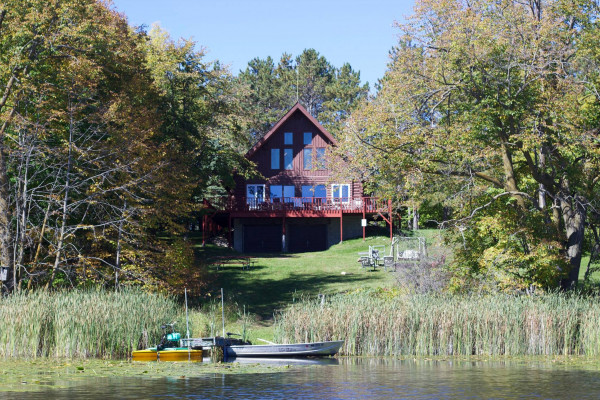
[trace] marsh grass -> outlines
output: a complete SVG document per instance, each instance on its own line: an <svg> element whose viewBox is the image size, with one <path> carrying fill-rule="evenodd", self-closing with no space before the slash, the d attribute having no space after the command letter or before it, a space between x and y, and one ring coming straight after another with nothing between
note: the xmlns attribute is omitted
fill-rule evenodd
<svg viewBox="0 0 600 400"><path fill-rule="evenodd" d="M503 356L532 355L581 355L597 357L600 353L600 305L596 299L564 294L549 294L535 297L498 295L482 297L471 297L436 295L405 295L388 298L375 295L371 292L334 296L323 306L315 301L305 301L292 305L279 317L275 331L278 340L285 343L345 339L341 355L366 355L389 356L411 355L420 356L494 355Z"/></svg>
<svg viewBox="0 0 600 400"><path fill-rule="evenodd" d="M80 290L57 292L49 292L17 293L0 300L0 318L3 322L0 326L0 357L25 358L47 357L56 358L129 358L132 350L157 343L161 334L160 326L165 323L181 319L182 310L175 300L169 297L145 293L135 289L125 289L118 292L111 292L102 290L84 291Z"/></svg>

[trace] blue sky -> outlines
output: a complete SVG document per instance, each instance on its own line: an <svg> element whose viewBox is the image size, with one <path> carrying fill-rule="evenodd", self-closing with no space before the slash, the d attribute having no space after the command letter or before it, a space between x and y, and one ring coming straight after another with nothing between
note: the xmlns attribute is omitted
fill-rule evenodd
<svg viewBox="0 0 600 400"><path fill-rule="evenodd" d="M336 67L341 67L344 62L349 62L354 69L360 71L362 83L368 81L371 87L385 73L389 51L396 42L398 30L392 27L394 21L401 21L412 12L414 0L306 0L296 1L278 0L113 0L115 8L126 15L131 25L151 24L157 22L175 38L191 38L207 50L207 60L218 60L223 64L229 65L232 73L236 74L245 67L250 60L256 57L263 59L270 55L276 63L284 52L290 53L295 57L307 48L314 48Z"/></svg>

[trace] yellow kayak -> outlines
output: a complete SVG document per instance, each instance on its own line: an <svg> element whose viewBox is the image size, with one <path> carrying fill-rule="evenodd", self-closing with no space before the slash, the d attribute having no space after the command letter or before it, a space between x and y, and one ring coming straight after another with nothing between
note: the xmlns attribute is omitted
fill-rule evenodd
<svg viewBox="0 0 600 400"><path fill-rule="evenodd" d="M197 350L185 348L169 348L159 351L154 348L132 351L132 360L135 361L203 361L203 350Z"/></svg>

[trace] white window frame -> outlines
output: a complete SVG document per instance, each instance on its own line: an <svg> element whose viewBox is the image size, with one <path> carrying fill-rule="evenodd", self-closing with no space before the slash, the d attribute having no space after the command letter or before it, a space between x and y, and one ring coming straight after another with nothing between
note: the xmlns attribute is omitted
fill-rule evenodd
<svg viewBox="0 0 600 400"><path fill-rule="evenodd" d="M352 195L351 196L350 184L332 184L331 187L331 194L332 202L334 203L338 203L347 204L350 202ZM348 196L345 201L342 201L343 197L342 196L343 191L341 188L345 185L348 189ZM339 187L339 193L338 197L334 196L336 186L337 187Z"/></svg>
<svg viewBox="0 0 600 400"><path fill-rule="evenodd" d="M257 207L257 206L265 201L265 184L247 184L246 187L246 204L252 209ZM262 186L262 197L259 197L255 195L250 195L250 187L254 188L254 193L256 194L258 192L257 188Z"/></svg>

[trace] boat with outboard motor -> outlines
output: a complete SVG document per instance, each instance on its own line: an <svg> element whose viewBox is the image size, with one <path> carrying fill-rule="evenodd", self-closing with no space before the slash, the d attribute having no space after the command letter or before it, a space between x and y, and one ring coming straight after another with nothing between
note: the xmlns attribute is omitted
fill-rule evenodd
<svg viewBox="0 0 600 400"><path fill-rule="evenodd" d="M281 344L269 342L264 345L254 345L250 342L241 339L231 338L236 334L228 333L226 337L214 337L182 339L180 334L174 331L174 323L161 326L165 332L160 342L156 347L134 351L132 357L134 361L201 361L205 355L208 355L210 350L216 348L224 349L221 354L226 358L259 357L281 358L298 357L323 357L332 356L338 353L344 341L330 341L303 343Z"/></svg>
<svg viewBox="0 0 600 400"><path fill-rule="evenodd" d="M194 349L190 347L181 346L181 334L174 331L175 322L167 324L161 326L164 332L160 342L157 346L141 350L132 351L132 361L202 361L204 353L203 349Z"/></svg>
<svg viewBox="0 0 600 400"><path fill-rule="evenodd" d="M226 346L225 349L228 357L319 357L333 356L338 353L344 342L342 339L341 341L329 341L304 343L282 344L273 343L262 345L234 345Z"/></svg>

